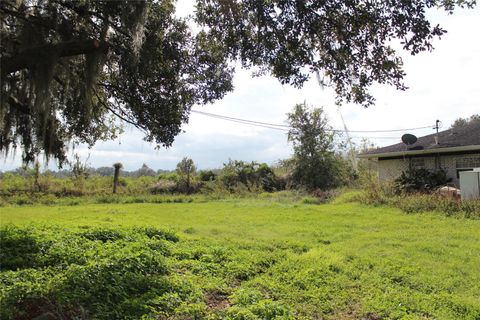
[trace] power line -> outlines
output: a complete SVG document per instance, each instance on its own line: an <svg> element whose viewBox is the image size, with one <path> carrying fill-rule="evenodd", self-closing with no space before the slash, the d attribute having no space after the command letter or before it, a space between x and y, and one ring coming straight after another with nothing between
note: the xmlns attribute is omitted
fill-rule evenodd
<svg viewBox="0 0 480 320"><path fill-rule="evenodd" d="M221 115L211 113L195 110L191 110L192 112L203 115L215 118L231 121L236 122L240 122L242 123L256 125L265 126L277 128L285 128L281 130L287 130L291 127L287 125L269 123L250 120L245 119L237 118Z"/></svg>
<svg viewBox="0 0 480 320"><path fill-rule="evenodd" d="M396 139L400 140L400 137L383 137L367 136L350 136L351 138L360 139Z"/></svg>
<svg viewBox="0 0 480 320"><path fill-rule="evenodd" d="M362 133L380 133L397 132L401 132L417 130L425 129L429 129L432 127L430 126L424 126L422 127L411 128L399 129L381 130L349 130L349 132ZM340 130L335 130L338 131L342 131Z"/></svg>
<svg viewBox="0 0 480 320"><path fill-rule="evenodd" d="M282 127L278 127L272 124L265 123L254 121L247 120L228 117L212 114L194 110L192 110L192 112L219 119L248 125L265 128L278 130L287 132L290 129Z"/></svg>
<svg viewBox="0 0 480 320"><path fill-rule="evenodd" d="M287 131L291 128L287 125L270 123L251 120L233 117L216 114L195 110L191 110L191 112L218 119L234 122L246 124L261 127L279 130ZM414 131L412 130L430 129L432 126L422 126L424 127L407 128L401 129L379 130L348 130L349 132L360 133L380 133L397 132ZM346 130L332 129L327 131L340 132L346 132ZM384 137L387 138L392 139L395 137ZM373 138L381 138L379 137L370 137Z"/></svg>

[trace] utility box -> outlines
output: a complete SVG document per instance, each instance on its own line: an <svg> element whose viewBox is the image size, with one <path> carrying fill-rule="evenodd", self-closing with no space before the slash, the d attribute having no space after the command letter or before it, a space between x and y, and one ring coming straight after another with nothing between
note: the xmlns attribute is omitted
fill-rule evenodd
<svg viewBox="0 0 480 320"><path fill-rule="evenodd" d="M461 200L467 200L480 199L480 168L475 168L474 171L464 171L460 172L460 184Z"/></svg>

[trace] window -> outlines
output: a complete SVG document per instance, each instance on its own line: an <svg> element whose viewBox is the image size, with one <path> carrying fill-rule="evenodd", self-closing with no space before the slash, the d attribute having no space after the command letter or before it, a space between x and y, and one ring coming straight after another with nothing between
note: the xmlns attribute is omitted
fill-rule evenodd
<svg viewBox="0 0 480 320"><path fill-rule="evenodd" d="M475 168L480 168L480 156L476 156L472 157L468 157L462 158L456 160L456 168L457 178L459 178L459 173L463 171L472 171L474 167Z"/></svg>
<svg viewBox="0 0 480 320"><path fill-rule="evenodd" d="M410 160L410 164L413 169L417 169L424 168L425 166L425 159L423 158L411 158Z"/></svg>
<svg viewBox="0 0 480 320"><path fill-rule="evenodd" d="M456 167L459 168L469 168L474 169L472 168L480 167L480 156L476 157L469 157L465 158L457 159L456 163Z"/></svg>

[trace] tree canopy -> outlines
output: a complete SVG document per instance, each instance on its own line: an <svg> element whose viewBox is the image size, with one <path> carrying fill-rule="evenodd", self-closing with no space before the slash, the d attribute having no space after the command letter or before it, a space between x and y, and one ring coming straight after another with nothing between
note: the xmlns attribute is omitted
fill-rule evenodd
<svg viewBox="0 0 480 320"><path fill-rule="evenodd" d="M322 107L310 109L304 104L297 104L288 115L288 122L291 128L288 133L288 140L293 146L294 156L290 161L293 168L292 176L294 183L298 186L303 186L310 190L319 188L323 190L337 186L340 180L340 174L338 158L335 152L335 137L336 133L329 124L324 111Z"/></svg>
<svg viewBox="0 0 480 320"><path fill-rule="evenodd" d="M457 118L452 125L451 128L456 129L461 128L468 125L477 123L476 124L480 125L480 114L474 114L467 118Z"/></svg>
<svg viewBox="0 0 480 320"><path fill-rule="evenodd" d="M232 89L233 66L236 61L260 74L270 73L284 83L299 87L314 73L326 84L334 88L339 103L346 101L368 106L375 102L368 89L375 82L389 84L404 90L402 61L391 45L393 39L400 39L404 49L413 54L432 48L432 40L446 32L439 26L432 26L425 16L426 9L438 6L452 12L456 6L473 6L476 1L448 0L380 1L352 0L299 1L289 0L258 1L254 0L197 0L195 13L189 21L175 16L175 2L171 0L148 1L66 0L4 0L0 2L1 46L0 152L21 146L24 162L32 162L40 152L64 162L68 142L93 144L98 140L114 138L118 133L119 120L132 124L144 131L146 140L170 147L194 104L205 104L220 99ZM196 24L195 33L189 26L190 22Z"/></svg>
<svg viewBox="0 0 480 320"><path fill-rule="evenodd" d="M19 144L24 150L24 162L30 162L41 150L61 161L65 160L65 148L68 141L93 145L98 139L110 139L117 134L117 122L111 116L117 117L145 131L147 140L169 146L180 131L181 124L187 121L190 107L196 103L207 103L220 98L231 89L232 70L227 64L226 58L215 42L208 39L203 32L193 35L184 20L176 18L173 1L25 1L18 5L16 1L5 0L0 3L2 18L1 74L2 78L0 150L6 150Z"/></svg>

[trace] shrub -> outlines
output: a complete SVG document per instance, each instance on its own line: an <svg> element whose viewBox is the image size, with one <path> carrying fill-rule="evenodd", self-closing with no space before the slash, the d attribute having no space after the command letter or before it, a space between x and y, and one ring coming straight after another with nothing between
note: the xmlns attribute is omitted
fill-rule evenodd
<svg viewBox="0 0 480 320"><path fill-rule="evenodd" d="M419 169L411 168L406 171L402 172L400 176L395 180L395 188L398 193L426 192L430 192L438 187L446 184L452 180L448 178L445 170L430 171L423 168Z"/></svg>
<svg viewBox="0 0 480 320"><path fill-rule="evenodd" d="M113 241L121 239L125 236L123 233L117 230L111 229L93 229L95 230L84 231L86 232L79 233L79 235L87 239L94 241L100 241L102 242Z"/></svg>
<svg viewBox="0 0 480 320"><path fill-rule="evenodd" d="M0 229L0 243L1 247L0 254L0 269L5 270L13 270L32 267L36 265L36 254L40 252L41 246L32 234L32 230L26 229L21 229L17 227L9 225Z"/></svg>
<svg viewBox="0 0 480 320"><path fill-rule="evenodd" d="M141 228L135 228L134 230L140 233L144 233L147 237L152 238L164 239L168 241L174 242L178 242L179 240L178 236L172 230L158 229L160 228L150 227L145 227Z"/></svg>
<svg viewBox="0 0 480 320"><path fill-rule="evenodd" d="M304 197L301 202L304 204L320 204L322 203L318 198L309 196L308 197Z"/></svg>
<svg viewBox="0 0 480 320"><path fill-rule="evenodd" d="M149 192L152 194L172 193L176 191L177 185L177 183L173 181L169 180L162 180L164 179L160 180L155 184L149 188Z"/></svg>
<svg viewBox="0 0 480 320"><path fill-rule="evenodd" d="M325 191L318 189L317 189L313 191L312 194L320 203L325 203L333 199L338 193L337 191L333 190L329 190Z"/></svg>
<svg viewBox="0 0 480 320"><path fill-rule="evenodd" d="M126 178L122 177L119 177L118 182L118 186L126 187L128 186L128 182Z"/></svg>
<svg viewBox="0 0 480 320"><path fill-rule="evenodd" d="M413 213L435 211L448 215L453 215L473 219L480 219L480 200L466 200L462 201L446 197L436 194L427 194L415 193L400 195L395 195L387 192L388 188L369 188L362 192L357 193L351 197L350 201L359 202L368 205L387 205L396 207L407 213Z"/></svg>
<svg viewBox="0 0 480 320"><path fill-rule="evenodd" d="M12 200L13 203L19 205L30 205L34 203L34 199L33 198L26 195L19 195L13 197Z"/></svg>
<svg viewBox="0 0 480 320"><path fill-rule="evenodd" d="M217 174L216 174L211 170L200 170L198 174L200 181L204 181L205 182L209 181L213 181L217 178Z"/></svg>
<svg viewBox="0 0 480 320"><path fill-rule="evenodd" d="M95 198L95 202L98 203L102 204L115 203L120 203L121 198L117 196L113 195L103 195L105 196L100 196Z"/></svg>
<svg viewBox="0 0 480 320"><path fill-rule="evenodd" d="M49 228L22 228L7 226L0 229L2 271L0 275L0 319L20 319L47 318L50 314L60 319L124 319L157 318L158 302L165 300L175 294L177 299L161 310L173 316L182 303L188 302L192 293L192 286L185 282L169 276L170 270L166 256L170 254L168 241L178 241L178 237L171 231L154 228L144 228L119 230L103 229L94 229L73 233L65 229Z"/></svg>
<svg viewBox="0 0 480 320"><path fill-rule="evenodd" d="M58 200L55 195L48 194L43 196L38 200L41 204L46 205L51 205L55 204Z"/></svg>
<svg viewBox="0 0 480 320"><path fill-rule="evenodd" d="M296 190L292 189L294 190L286 190L268 193L266 192L259 194L259 197L263 199L269 199L273 201L283 202L287 202L288 203L300 201L305 197L307 196L307 192L300 190Z"/></svg>
<svg viewBox="0 0 480 320"><path fill-rule="evenodd" d="M256 162L252 162L248 163L243 161L229 160L229 162L225 164L219 176L219 179L227 190L234 194L241 184L250 192L256 189L262 191L266 191L271 192L279 189L282 184L278 182L273 170L265 163L260 164Z"/></svg>

